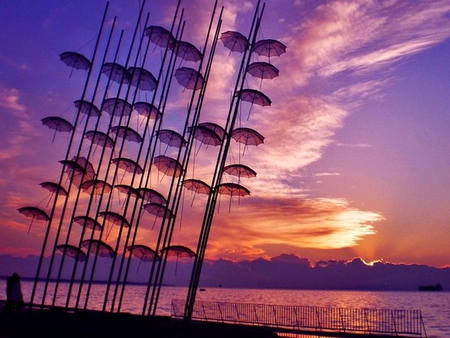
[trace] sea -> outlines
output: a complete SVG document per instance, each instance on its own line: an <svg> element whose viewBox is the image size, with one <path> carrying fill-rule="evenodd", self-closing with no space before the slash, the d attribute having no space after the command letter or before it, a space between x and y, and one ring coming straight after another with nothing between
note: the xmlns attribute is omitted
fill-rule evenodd
<svg viewBox="0 0 450 338"><path fill-rule="evenodd" d="M217 288L207 288L197 292L196 300L203 301L282 305L292 305L326 307L416 310L421 310L427 336L437 338L450 337L450 291L430 292L408 291L401 292L397 291L347 291L313 290L261 289ZM147 287L143 285L127 285L124 294L121 311L137 314L142 313L142 306ZM163 316L170 316L172 299L185 299L187 292L187 287L163 286L159 299L156 314ZM88 308L101 310L103 303L106 288L106 284L94 284L90 292ZM25 302L29 301L34 283L26 280L21 282ZM67 295L68 283L60 283L58 287L60 291L56 294ZM55 305L63 305L67 298L66 297L56 297ZM39 283L35 298L35 303L39 301L39 297L41 285ZM54 291L50 286L50 294Z"/></svg>

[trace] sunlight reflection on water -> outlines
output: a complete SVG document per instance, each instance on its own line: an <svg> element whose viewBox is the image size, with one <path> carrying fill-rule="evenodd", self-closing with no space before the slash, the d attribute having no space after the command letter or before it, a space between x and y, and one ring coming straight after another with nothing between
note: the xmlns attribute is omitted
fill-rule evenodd
<svg viewBox="0 0 450 338"><path fill-rule="evenodd" d="M334 291L300 290L256 289L243 289L209 288L203 292L199 291L197 295L197 301L211 301L282 305L297 305L323 307L361 308L421 310L427 333L429 337L450 337L450 292L399 292L357 291ZM139 314L141 313L146 290L146 285L131 285L126 287L122 304L121 311ZM187 292L187 288L179 287L163 287L161 293L158 304L157 315L170 315L172 299L185 299ZM102 310L106 288L105 284L95 284L90 292L88 308L98 310ZM31 296L32 282L22 281L22 289L26 300ZM64 295L67 293L68 284L60 283L58 294ZM64 305L66 301L65 297L57 297L54 305ZM40 302L39 296L42 292L40 283L35 303ZM72 294L76 296L78 288L74 287ZM75 299L70 300L71 307L75 304ZM54 290L50 288L49 294L53 294Z"/></svg>

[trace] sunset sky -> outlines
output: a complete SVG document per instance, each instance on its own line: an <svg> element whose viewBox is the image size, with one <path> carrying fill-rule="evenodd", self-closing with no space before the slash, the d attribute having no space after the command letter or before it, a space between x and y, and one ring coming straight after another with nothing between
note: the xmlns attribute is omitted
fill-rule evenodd
<svg viewBox="0 0 450 338"><path fill-rule="evenodd" d="M256 178L242 179L241 183L251 191L252 195L233 199L229 211L229 196L221 196L205 258L238 260L292 254L312 260L349 260L358 256L367 262L382 260L386 262L428 265L438 267L450 265L450 113L450 1L357 0L315 1L268 0L266 4L259 39L277 39L287 46L287 52L269 61L279 69L279 76L271 80L248 79L248 86L263 91L272 101L271 107L253 106L248 120L249 105L242 106L242 125L256 130L265 137L264 144L244 149L235 147L230 157L247 165L257 172ZM0 253L20 256L39 255L45 224L36 220L27 235L30 219L18 213L17 208L32 205L46 209L49 193L38 185L45 181L56 181L69 139L66 133L55 134L40 122L46 116L60 116L71 121L74 113L73 101L80 98L86 71L73 71L58 59L64 51L75 51L91 57L106 1L17 0L4 2L0 11L0 166L0 218L1 224ZM200 121L224 124L241 54L228 51L219 40ZM206 196L186 193L174 241L194 248ZM202 48L213 4L212 0L184 0L186 26L183 39ZM256 1L229 0L218 2L225 7L221 32L232 30L247 35ZM107 28L117 14L117 27L125 31L123 45L129 44L139 9L139 1L111 0L107 18ZM191 94L175 83L163 122L163 128L182 130L176 112L187 104ZM150 24L170 28L176 0L147 0L146 11L150 13ZM212 174L216 148L202 148L195 159L195 178L207 181ZM139 240L145 241L153 235L150 227L141 233ZM152 61L160 58L160 49L150 47ZM254 61L268 61L263 56Z"/></svg>

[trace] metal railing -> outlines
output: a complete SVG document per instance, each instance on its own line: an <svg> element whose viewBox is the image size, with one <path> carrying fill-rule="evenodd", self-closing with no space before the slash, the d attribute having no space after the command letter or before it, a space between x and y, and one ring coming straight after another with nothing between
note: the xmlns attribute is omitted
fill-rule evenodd
<svg viewBox="0 0 450 338"><path fill-rule="evenodd" d="M426 337L426 333L420 310L371 309L367 308L336 308L305 306L295 306L240 303L213 302L195 302L192 318L194 320L272 327L281 331L298 332L331 332L373 335L386 335L410 337ZM172 317L179 318L183 317L185 303L181 300L172 300Z"/></svg>

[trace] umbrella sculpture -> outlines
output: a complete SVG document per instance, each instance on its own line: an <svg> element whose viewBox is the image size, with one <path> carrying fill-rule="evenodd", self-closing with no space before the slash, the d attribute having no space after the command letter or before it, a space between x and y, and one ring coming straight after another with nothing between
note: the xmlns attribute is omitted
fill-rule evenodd
<svg viewBox="0 0 450 338"><path fill-rule="evenodd" d="M107 232L106 238L108 238L113 226L118 226L128 228L130 227L130 224L126 218L120 214L115 212L109 211L102 211L104 212L99 212L99 214L98 215L104 218L106 218L104 219L110 223L109 229L108 227Z"/></svg>
<svg viewBox="0 0 450 338"><path fill-rule="evenodd" d="M110 132L113 133L117 134L117 136L132 142L141 143L143 139L142 138L139 133L132 129L132 128L124 126L113 126L115 127L111 127Z"/></svg>
<svg viewBox="0 0 450 338"><path fill-rule="evenodd" d="M169 44L169 48L175 51L176 55L186 61L188 61L197 62L201 60L202 56L201 52L192 44L188 42L184 41L176 41Z"/></svg>
<svg viewBox="0 0 450 338"><path fill-rule="evenodd" d="M196 70L192 68L186 67L180 67L182 68L178 68L175 72L175 78L177 79L178 83L182 85L185 89L193 89L197 90L201 88L203 84L204 80L203 76Z"/></svg>
<svg viewBox="0 0 450 338"><path fill-rule="evenodd" d="M230 49L230 54L234 51L241 53L242 53L248 48L249 42L248 44L248 39L242 34L236 31L227 31L223 33L222 32L220 39L223 43L223 44L226 48Z"/></svg>
<svg viewBox="0 0 450 338"><path fill-rule="evenodd" d="M189 248L185 246L179 245L172 245L161 249L160 252L161 256L163 255L172 256L176 256L176 260L175 275L177 274L177 270L178 262L179 258L183 258L188 257L186 258L191 258L195 256L195 253Z"/></svg>
<svg viewBox="0 0 450 338"><path fill-rule="evenodd" d="M89 180L85 181L81 184L81 189L85 192L89 194L100 195L104 193L108 193L112 191L112 186L108 183L102 180L94 179L93 180Z"/></svg>
<svg viewBox="0 0 450 338"><path fill-rule="evenodd" d="M154 226L156 222L156 218L166 218L169 220L174 216L168 207L162 204L156 203L149 203L144 205L143 204L143 209L150 214L156 216L152 226L152 231L154 227Z"/></svg>
<svg viewBox="0 0 450 338"><path fill-rule="evenodd" d="M155 90L157 84L157 80L156 79L151 72L141 67L129 67L128 70L131 75L131 85L132 85L137 88L144 91L151 91Z"/></svg>
<svg viewBox="0 0 450 338"><path fill-rule="evenodd" d="M278 76L279 76L279 71L276 67L269 63L265 62L252 62L247 68L247 72L251 75L258 78L263 79L272 79Z"/></svg>
<svg viewBox="0 0 450 338"><path fill-rule="evenodd" d="M269 59L273 56L279 56L284 53L286 52L286 46L282 43L279 41L271 39L263 39L265 40L260 40L255 43L252 49L252 51L261 56L267 56Z"/></svg>
<svg viewBox="0 0 450 338"><path fill-rule="evenodd" d="M256 131L250 128L246 128L244 127L242 128L237 128L233 130L231 135L232 137L236 142L244 144L246 148L248 145L253 145L257 146L264 143L264 137ZM243 153L244 154L245 152L245 147Z"/></svg>
<svg viewBox="0 0 450 338"><path fill-rule="evenodd" d="M81 226L89 229L93 229L95 231L101 231L102 227L100 223L96 220L88 216L75 216L73 219L73 223L79 224Z"/></svg>
<svg viewBox="0 0 450 338"><path fill-rule="evenodd" d="M62 245L57 245L55 249L61 252L65 255L74 259L80 262L84 262L86 259L86 254L79 248L73 245L67 244L60 244Z"/></svg>
<svg viewBox="0 0 450 338"><path fill-rule="evenodd" d="M271 105L271 101L266 95L259 91L254 89L243 89L241 90L236 92L236 96L241 100L244 101L251 103L250 109L248 114L247 121L249 118L254 104L256 104L262 106L269 106Z"/></svg>
<svg viewBox="0 0 450 338"><path fill-rule="evenodd" d="M96 254L100 257L104 257L111 258L115 256L115 253L111 246L104 242L100 240L91 239L87 239L82 241L81 246L87 249L89 254Z"/></svg>
<svg viewBox="0 0 450 338"><path fill-rule="evenodd" d="M145 201L149 203L158 203L163 205L167 205L167 201L165 197L160 193L150 188L141 188L139 189L138 190L140 195L144 200Z"/></svg>
<svg viewBox="0 0 450 338"><path fill-rule="evenodd" d="M93 131L87 131L84 135L84 137L92 142L92 143L96 145L96 147L99 146L112 149L114 146L114 140L108 135L100 131L96 130L91 130Z"/></svg>
<svg viewBox="0 0 450 338"><path fill-rule="evenodd" d="M103 101L102 110L113 116L119 117L122 116L130 116L132 111L132 105L123 99L119 98L108 98Z"/></svg>
<svg viewBox="0 0 450 338"><path fill-rule="evenodd" d="M256 177L257 173L254 170L247 166L242 164L233 164L225 167L224 166L223 172L233 176L236 176L240 178L243 177L249 178Z"/></svg>
<svg viewBox="0 0 450 338"><path fill-rule="evenodd" d="M74 184L79 189L83 181L91 180L95 178L96 174L92 164L83 157L78 157L74 156L71 160L64 160L58 161L64 165L64 173L66 173L72 184Z"/></svg>
<svg viewBox="0 0 450 338"><path fill-rule="evenodd" d="M157 136L160 141L161 142L167 145L166 151L169 146L172 147L178 147L176 148L186 147L187 143L185 139L178 133L172 130L166 129L162 129L157 132Z"/></svg>
<svg viewBox="0 0 450 338"><path fill-rule="evenodd" d="M180 163L176 160L170 157L164 155L160 155L155 157L153 161L153 165L155 165L159 172L161 172L165 175L169 175L171 176L178 177L181 175L182 171L182 167Z"/></svg>
<svg viewBox="0 0 450 338"><path fill-rule="evenodd" d="M155 258L156 259L159 259L159 257L155 251L147 246L143 245L135 244L136 245L131 245L126 248L126 252L131 252L132 255L140 259L139 264L136 273L137 273L140 267L142 261L143 262L153 262Z"/></svg>
<svg viewBox="0 0 450 338"><path fill-rule="evenodd" d="M194 132L193 137L197 140L204 144L209 145L216 146L220 145L222 140L221 139L219 135L212 129L204 125L200 125L193 127L189 127L188 130L189 133Z"/></svg>
<svg viewBox="0 0 450 338"><path fill-rule="evenodd" d="M19 212L27 217L33 218L32 219L28 229L27 234L29 233L34 220L36 220L49 221L50 217L48 216L46 212L39 208L30 206L26 206L28 207L22 207L18 209Z"/></svg>
<svg viewBox="0 0 450 338"><path fill-rule="evenodd" d="M218 193L222 195L222 194L231 196L230 197L229 208L229 213L231 209L231 205L232 197L235 196L244 197L242 196L250 195L250 191L246 188L239 184L235 183L223 183L219 185L218 189Z"/></svg>
<svg viewBox="0 0 450 338"><path fill-rule="evenodd" d="M219 137L221 141L223 140L226 133L224 128L219 125L215 123L209 122L202 122L204 123L199 123L198 126L202 127L206 127L214 131Z"/></svg>
<svg viewBox="0 0 450 338"><path fill-rule="evenodd" d="M125 184L118 184L120 185L115 185L114 188L118 190L119 193L121 193L125 194L129 197L131 197L140 198L141 196L138 189L137 189ZM121 204L120 199L120 194L117 195L119 195L119 205Z"/></svg>
<svg viewBox="0 0 450 338"><path fill-rule="evenodd" d="M72 124L63 118L56 116L49 116L51 117L46 117L42 119L41 120L43 125L45 125L51 129L55 130L52 141L53 142L55 138L56 134L56 132L70 132L74 129Z"/></svg>
<svg viewBox="0 0 450 338"><path fill-rule="evenodd" d="M80 69L87 70L91 68L92 64L90 60L88 58L81 54L76 52L72 52L68 51L70 52L64 52L59 55L60 56L60 60L66 64L68 66L72 67L71 71L70 76L72 75L73 69Z"/></svg>
<svg viewBox="0 0 450 338"><path fill-rule="evenodd" d="M106 62L108 63L104 63L101 69L101 72L107 76L110 80L120 84L122 83L125 84L129 84L131 81L131 75L127 69L123 66L117 63L111 62Z"/></svg>
<svg viewBox="0 0 450 338"><path fill-rule="evenodd" d="M156 119L154 120L161 118L162 114L155 106L147 102L140 101L135 103L134 102L133 109L137 111L139 115L143 116L150 119Z"/></svg>
<svg viewBox="0 0 450 338"><path fill-rule="evenodd" d="M202 194L208 195L209 194L211 189L209 185L206 183L200 180L196 179L185 179L182 184L185 188L194 192L194 195L192 200L191 205L192 206L195 197L197 193Z"/></svg>
<svg viewBox="0 0 450 338"><path fill-rule="evenodd" d="M68 194L65 188L60 185L60 184L52 182L44 182L40 183L41 187L51 192L49 199L48 200L47 207L50 202L54 194L63 196L67 197L69 195Z"/></svg>
<svg viewBox="0 0 450 338"><path fill-rule="evenodd" d="M160 26L148 26L144 31L144 35L149 37L147 38L149 38L151 42L158 46L163 48L167 48L175 39L170 31Z"/></svg>
<svg viewBox="0 0 450 338"><path fill-rule="evenodd" d="M124 170L124 172L122 176L121 181L122 182L126 172L139 175L143 173L143 170L139 164L133 160L126 158L121 157L119 158L115 158L111 160L111 163L115 164L118 168Z"/></svg>
<svg viewBox="0 0 450 338"><path fill-rule="evenodd" d="M89 116L93 116L100 117L101 113L99 109L92 103L88 101L84 100L75 100L74 103L75 107L83 114Z"/></svg>

